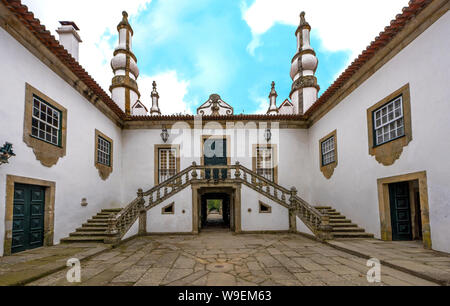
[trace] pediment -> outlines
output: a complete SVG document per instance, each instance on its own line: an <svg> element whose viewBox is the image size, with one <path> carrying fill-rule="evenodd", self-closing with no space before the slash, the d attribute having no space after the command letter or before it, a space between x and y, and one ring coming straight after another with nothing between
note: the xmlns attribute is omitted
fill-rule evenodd
<svg viewBox="0 0 450 306"><path fill-rule="evenodd" d="M197 114L199 115L206 116L222 116L233 115L234 111L233 107L221 99L221 97L217 94L212 94L207 101L200 106L197 110Z"/></svg>

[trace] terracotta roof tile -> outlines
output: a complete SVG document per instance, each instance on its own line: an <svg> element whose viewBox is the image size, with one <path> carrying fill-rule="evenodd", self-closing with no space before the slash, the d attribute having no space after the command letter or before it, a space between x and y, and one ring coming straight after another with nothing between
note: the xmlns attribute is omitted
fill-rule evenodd
<svg viewBox="0 0 450 306"><path fill-rule="evenodd" d="M306 120L305 116L301 115L278 115L256 114L242 114L238 115L233 115L211 116L203 116L202 119L205 120L272 120L281 121L285 120L290 121L298 120L296 121ZM149 121L153 121L170 120L168 121L177 120L183 120L187 121L190 120L194 120L195 116L193 115L163 115L159 116L131 116L128 120Z"/></svg>

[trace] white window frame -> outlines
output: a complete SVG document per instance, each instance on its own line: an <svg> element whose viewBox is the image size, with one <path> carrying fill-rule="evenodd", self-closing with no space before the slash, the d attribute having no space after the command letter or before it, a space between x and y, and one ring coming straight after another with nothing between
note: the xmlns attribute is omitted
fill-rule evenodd
<svg viewBox="0 0 450 306"><path fill-rule="evenodd" d="M165 181L176 175L177 171L177 149L175 148L158 148L158 175L159 183L163 183ZM168 153L165 168L163 168L161 155L163 151L169 152ZM170 169L170 152L172 152L175 159L174 164L174 169ZM167 171L167 174L164 174L163 171ZM172 171L173 173L170 172Z"/></svg>
<svg viewBox="0 0 450 306"><path fill-rule="evenodd" d="M399 138L405 136L405 125L403 105L403 99L401 95L381 107L373 112L374 141L375 146L379 146L386 143ZM400 106L396 108L396 104L398 101ZM399 114L396 114L397 110L399 110ZM388 109L392 106L392 110ZM381 142L379 139L381 136Z"/></svg>
<svg viewBox="0 0 450 306"><path fill-rule="evenodd" d="M111 166L111 143L107 140L104 138L98 135L97 159L97 163L107 166Z"/></svg>
<svg viewBox="0 0 450 306"><path fill-rule="evenodd" d="M62 115L61 111L51 105L44 100L33 94L32 119L31 136L56 146L60 146L61 132L60 128ZM44 114L42 110L42 105L44 105L47 110ZM52 123L49 123L47 120L50 114ZM38 127L34 126L33 123L37 119ZM43 133L45 137L41 137L41 133ZM36 106L36 101L38 104L38 109ZM51 114L47 113L50 109ZM46 139L49 135L50 140ZM53 123L56 119L56 125ZM43 116L45 120L41 118ZM34 131L38 131L35 134ZM56 134L52 133L56 131ZM50 132L47 131L50 129ZM53 139L56 138L56 141Z"/></svg>
<svg viewBox="0 0 450 306"><path fill-rule="evenodd" d="M322 166L326 166L335 162L336 161L335 146L335 136L332 136L322 142L321 144L321 148Z"/></svg>
<svg viewBox="0 0 450 306"><path fill-rule="evenodd" d="M256 172L268 180L274 182L275 178L274 152L275 153L274 147L262 147L262 146L256 148ZM260 155L260 151L264 152L262 158L262 164L260 168L258 162L258 158ZM270 151L270 161L266 161L265 155L266 156L266 151Z"/></svg>

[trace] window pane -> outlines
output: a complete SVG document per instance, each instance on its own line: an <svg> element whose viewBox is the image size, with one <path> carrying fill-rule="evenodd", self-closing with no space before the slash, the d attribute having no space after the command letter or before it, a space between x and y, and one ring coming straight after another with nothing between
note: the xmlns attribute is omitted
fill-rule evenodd
<svg viewBox="0 0 450 306"><path fill-rule="evenodd" d="M400 97L388 103L379 109L374 112L376 119L378 114L383 114L381 120L375 120L374 124L374 128L376 139L376 146L387 142L402 136L404 136L403 119L402 101L402 97Z"/></svg>
<svg viewBox="0 0 450 306"><path fill-rule="evenodd" d="M60 122L59 121L59 111L48 105L35 96L33 102L32 125L32 135L40 139L51 143L58 146L59 126Z"/></svg>

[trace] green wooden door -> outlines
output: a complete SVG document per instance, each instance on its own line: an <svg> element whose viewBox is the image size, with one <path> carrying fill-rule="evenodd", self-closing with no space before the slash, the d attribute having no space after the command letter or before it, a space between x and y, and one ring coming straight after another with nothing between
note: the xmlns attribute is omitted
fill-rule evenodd
<svg viewBox="0 0 450 306"><path fill-rule="evenodd" d="M207 139L204 143L204 166L227 166L227 144L226 139ZM227 171L228 170L224 169L220 172L219 169L213 169L213 171L207 169L205 172L206 179L219 179L219 173L221 172L222 179L225 179L227 175Z"/></svg>
<svg viewBox="0 0 450 306"><path fill-rule="evenodd" d="M411 213L409 193L409 182L402 182L402 183L389 184L390 204L391 217L392 229L392 240L412 240L412 230Z"/></svg>
<svg viewBox="0 0 450 306"><path fill-rule="evenodd" d="M12 253L15 253L43 246L44 226L45 193L45 188L43 187L31 185L15 184L14 194L12 240Z"/></svg>

